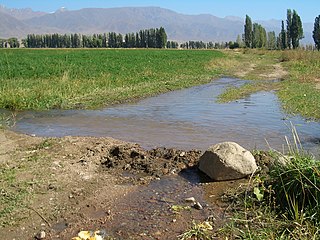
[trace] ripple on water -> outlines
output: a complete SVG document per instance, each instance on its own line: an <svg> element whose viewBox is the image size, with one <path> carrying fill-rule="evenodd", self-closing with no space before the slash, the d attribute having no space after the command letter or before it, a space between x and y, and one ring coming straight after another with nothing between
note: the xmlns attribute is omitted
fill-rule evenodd
<svg viewBox="0 0 320 240"><path fill-rule="evenodd" d="M258 92L235 102L220 104L216 102L217 96L230 86L239 86L246 81L227 78L223 78L208 84L163 94L158 96L145 99L135 103L119 105L99 110L81 110L63 111L57 110L41 112L22 112L18 114L18 120L13 130L21 132L43 136L63 136L67 135L86 136L109 136L123 140L136 142L147 148L159 146L173 147L187 149L196 148L205 150L209 145L224 141L234 141L248 148L268 148L266 141L274 148L281 150L284 143L284 136L291 136L290 121L295 125L304 145L313 151L319 150L318 143L308 139L319 139L320 133L320 127L318 122L307 122L299 116L288 116L283 112L276 96L273 92Z"/></svg>

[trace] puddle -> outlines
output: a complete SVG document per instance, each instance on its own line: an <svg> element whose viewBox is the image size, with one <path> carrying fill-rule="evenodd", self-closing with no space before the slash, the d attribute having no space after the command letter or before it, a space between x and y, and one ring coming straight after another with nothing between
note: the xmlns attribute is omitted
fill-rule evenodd
<svg viewBox="0 0 320 240"><path fill-rule="evenodd" d="M190 169L178 175L168 176L164 177L159 180L154 180L148 185L139 187L137 191L132 192L121 199L117 203L111 211L110 220L105 224L98 226L99 229L105 229L109 235L118 239L177 239L178 236L191 226L193 220L198 223L202 222L213 214L215 219L219 220L224 218L223 213L225 207L207 205L204 195L203 187L199 183L199 177L196 169ZM194 208L192 203L187 203L184 199L194 197L203 207L202 211ZM186 208L175 212L172 208L174 206ZM89 226L96 229L97 225Z"/></svg>
<svg viewBox="0 0 320 240"><path fill-rule="evenodd" d="M319 141L313 141L320 138L320 126L318 122L308 122L298 116L289 116L282 112L279 102L275 94L271 92L260 92L238 101L225 104L216 103L216 98L227 86L237 86L242 84L246 81L228 78L224 78L208 84L178 91L168 93L142 100L136 103L120 105L99 110L74 110L66 111L56 110L40 112L22 112L17 115L17 122L13 130L29 134L34 134L40 136L64 136L68 135L81 136L109 136L127 141L136 142L147 148L153 148L157 146L172 147L183 149L199 149L204 150L210 145L224 141L234 141L250 149L268 149L267 140L271 147L281 150L283 145L285 145L284 136L291 136L290 121L295 125L305 147L314 152L319 149Z"/></svg>

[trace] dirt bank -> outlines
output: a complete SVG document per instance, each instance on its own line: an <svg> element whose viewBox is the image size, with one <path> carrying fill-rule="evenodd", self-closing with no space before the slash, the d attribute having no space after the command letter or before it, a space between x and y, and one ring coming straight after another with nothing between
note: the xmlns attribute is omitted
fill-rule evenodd
<svg viewBox="0 0 320 240"><path fill-rule="evenodd" d="M116 239L174 239L192 225L192 220L203 221L214 212L221 214L222 208L216 209L207 206L202 210L198 210L187 204L184 199L191 196L198 197L198 201L205 205L201 186L188 178L188 173L182 175L180 170L197 171L191 167L197 164L201 151L186 151L162 148L146 151L137 145L109 138L74 137L54 138L42 138L28 136L1 129L0 134L0 163L1 169L0 222L1 232L5 234L5 239L32 239L43 230L46 234L46 239L69 239L77 234L81 230L90 230L103 229L112 237ZM181 211L176 212L174 206L178 207ZM185 206L181 210L178 206Z"/></svg>

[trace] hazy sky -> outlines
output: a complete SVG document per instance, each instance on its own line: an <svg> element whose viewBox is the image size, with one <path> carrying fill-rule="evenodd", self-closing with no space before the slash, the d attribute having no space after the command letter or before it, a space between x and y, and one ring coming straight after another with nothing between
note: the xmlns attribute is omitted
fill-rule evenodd
<svg viewBox="0 0 320 240"><path fill-rule="evenodd" d="M100 8L121 7L152 6L156 6L170 9L180 13L191 14L195 14L208 13L219 17L232 16L237 16L244 17L246 13L254 20L286 19L286 11L288 8L296 10L301 17L303 22L314 22L315 17L320 15L320 0L314 0L259 0L195 0L191 1L185 0L105 0L0 0L0 4L10 8L25 8L29 7L38 11L52 12L61 7L65 7L70 10L75 10L83 8Z"/></svg>

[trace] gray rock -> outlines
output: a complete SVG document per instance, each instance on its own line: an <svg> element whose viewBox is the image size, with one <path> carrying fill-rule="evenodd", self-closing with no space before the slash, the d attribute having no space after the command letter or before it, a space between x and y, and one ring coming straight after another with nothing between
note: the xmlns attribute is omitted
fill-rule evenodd
<svg viewBox="0 0 320 240"><path fill-rule="evenodd" d="M191 203L197 202L196 201L194 197L188 197L190 198L186 198L185 201Z"/></svg>
<svg viewBox="0 0 320 240"><path fill-rule="evenodd" d="M36 236L35 238L39 240L44 239L46 238L46 234L45 231L40 231Z"/></svg>
<svg viewBox="0 0 320 240"><path fill-rule="evenodd" d="M199 169L207 175L214 180L220 181L229 180L239 179L247 176L251 174L256 171L257 165L255 159L251 153L236 143L232 142L224 142L211 146L200 158Z"/></svg>
<svg viewBox="0 0 320 240"><path fill-rule="evenodd" d="M202 205L198 202L196 202L193 206L194 208L198 210L202 210L203 209Z"/></svg>

